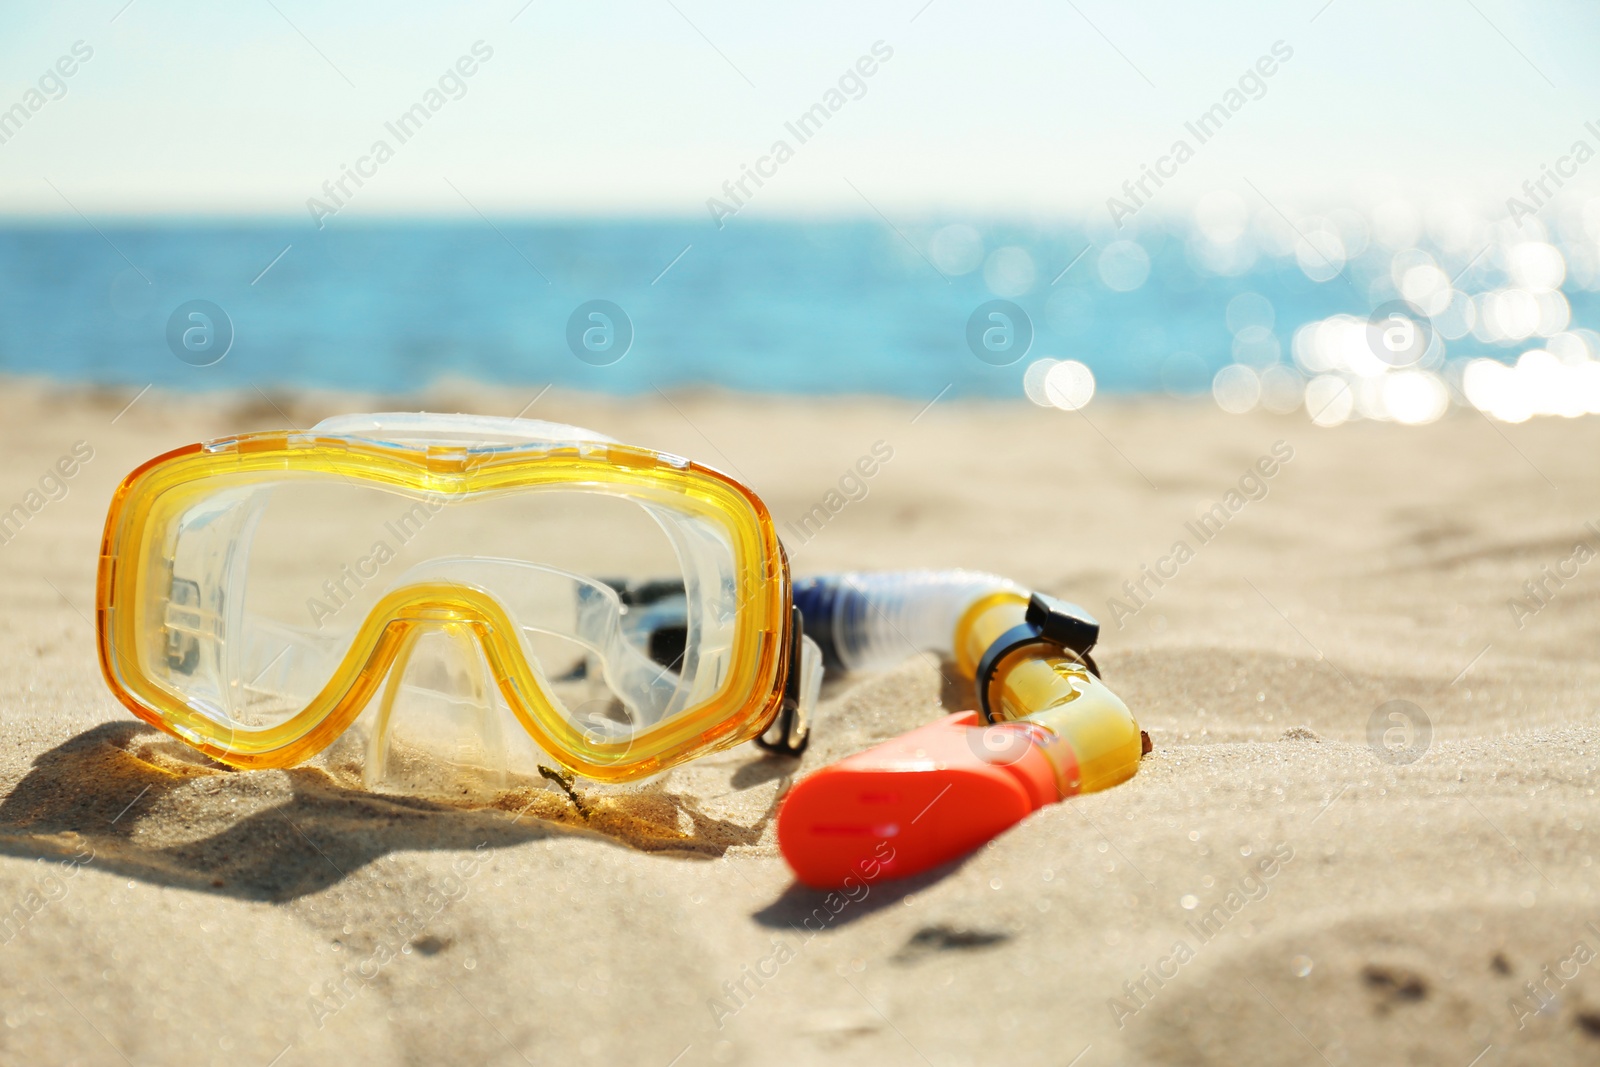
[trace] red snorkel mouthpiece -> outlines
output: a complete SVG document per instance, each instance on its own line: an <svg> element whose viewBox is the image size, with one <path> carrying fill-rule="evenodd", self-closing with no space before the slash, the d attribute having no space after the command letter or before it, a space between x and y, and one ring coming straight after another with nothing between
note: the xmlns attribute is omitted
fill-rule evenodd
<svg viewBox="0 0 1600 1067"><path fill-rule="evenodd" d="M797 784L784 802L778 818L778 837L783 853L801 882L820 890L840 886L847 877L908 877L963 855L1041 807L1077 792L1078 764L1068 744L1047 728L1023 721L981 726L977 712L967 711L951 715L818 771Z"/></svg>

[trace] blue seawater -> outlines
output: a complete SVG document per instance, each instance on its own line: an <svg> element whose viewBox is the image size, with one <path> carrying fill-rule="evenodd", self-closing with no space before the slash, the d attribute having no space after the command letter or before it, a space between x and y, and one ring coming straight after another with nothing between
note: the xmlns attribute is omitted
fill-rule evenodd
<svg viewBox="0 0 1600 1067"><path fill-rule="evenodd" d="M1366 315L1378 300L1367 290L1386 262L1352 262L1340 278L1314 283L1289 256L1259 256L1245 271L1226 278L1198 267L1181 234L1147 227L1137 239L1151 261L1147 278L1128 292L1111 288L1098 265L1100 250L1082 229L998 224L981 227L985 249L1022 248L1035 264L1033 283L1013 298L1033 322L1034 338L1027 357L1001 367L975 357L967 342L967 320L992 294L981 267L959 275L936 269L925 250L935 226L895 227L876 220L738 221L719 231L702 220L472 220L332 223L323 229L295 222L94 222L76 219L0 227L0 373L42 375L61 380L184 389L322 387L411 393L442 377L625 393L705 384L752 392L816 395L870 393L929 399L949 386L948 396L1021 397L1023 368L1043 355L1080 360L1092 369L1102 393L1204 392L1214 371L1234 359L1226 305L1243 291L1267 298L1285 362L1296 325L1339 312ZM588 300L609 300L624 310L634 335L624 359L602 367L576 357L568 344L568 319ZM176 358L167 340L174 311L190 300L208 300L224 310L234 337L225 357L209 367ZM1571 293L1574 326L1587 322L1593 293Z"/></svg>

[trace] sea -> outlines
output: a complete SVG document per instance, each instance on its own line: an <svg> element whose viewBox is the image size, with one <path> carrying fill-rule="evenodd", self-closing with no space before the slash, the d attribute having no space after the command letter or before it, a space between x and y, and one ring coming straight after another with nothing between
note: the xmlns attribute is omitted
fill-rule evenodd
<svg viewBox="0 0 1600 1067"><path fill-rule="evenodd" d="M1348 212L1291 221L1264 208L1152 221L1117 232L1103 224L865 219L733 220L720 229L703 219L454 219L363 222L100 220L80 218L0 225L0 373L79 382L186 390L314 387L412 394L443 378L633 394L705 386L768 394L1020 398L1028 367L1042 360L1075 361L1091 370L1096 394L1206 394L1229 364L1295 367L1297 330L1330 319L1364 320L1401 298L1460 320L1433 344L1432 363L1484 357L1510 363L1542 337L1597 325L1593 240L1580 231L1569 242L1537 223L1517 233L1482 219L1431 229L1422 207ZM1521 325L1490 322L1495 294L1529 284L1562 296L1555 321L1544 300ZM1518 251L1530 244L1555 251L1541 259Z"/></svg>

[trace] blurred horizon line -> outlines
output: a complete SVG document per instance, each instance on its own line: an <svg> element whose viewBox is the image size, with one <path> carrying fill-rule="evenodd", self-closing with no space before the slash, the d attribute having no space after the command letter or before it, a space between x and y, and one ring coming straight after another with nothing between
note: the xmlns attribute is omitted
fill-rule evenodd
<svg viewBox="0 0 1600 1067"><path fill-rule="evenodd" d="M1181 205L1147 205L1120 227L1110 223L1106 207L1002 210L930 206L898 209L892 219L870 208L826 207L770 210L718 226L703 209L532 208L498 207L481 211L470 208L421 208L379 209L318 227L304 210L231 209L174 211L155 209L80 210L75 207L39 211L0 208L0 227L50 227L93 219L114 224L277 226L292 224L316 231L401 223L512 222L570 222L627 225L643 223L695 223L716 232L729 229L812 222L891 224L995 223L1005 225L1080 225L1134 235L1149 225L1193 224L1208 194ZM1421 213L1465 210L1489 225L1515 221L1512 210L1495 198L1390 196L1342 197L1320 196L1300 201L1279 198L1258 204L1253 213L1313 215L1331 211L1353 211L1368 214L1393 204L1405 205ZM1534 215L1555 215L1600 199L1600 188L1587 195L1579 192L1546 201ZM1233 193L1225 188L1213 192Z"/></svg>

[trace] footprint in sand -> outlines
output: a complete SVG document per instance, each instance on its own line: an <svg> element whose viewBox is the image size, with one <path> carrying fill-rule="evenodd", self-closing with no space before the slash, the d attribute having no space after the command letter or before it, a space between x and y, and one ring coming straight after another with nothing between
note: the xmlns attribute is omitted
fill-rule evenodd
<svg viewBox="0 0 1600 1067"><path fill-rule="evenodd" d="M1361 918L1257 941L1218 940L1201 947L1180 978L1158 990L1127 1028L1127 1038L1147 1064L1200 1065L1274 1064L1403 1064L1425 1067L1592 1065L1600 1061L1600 925L1582 905L1551 902L1534 914L1516 905Z"/></svg>

